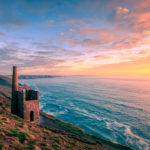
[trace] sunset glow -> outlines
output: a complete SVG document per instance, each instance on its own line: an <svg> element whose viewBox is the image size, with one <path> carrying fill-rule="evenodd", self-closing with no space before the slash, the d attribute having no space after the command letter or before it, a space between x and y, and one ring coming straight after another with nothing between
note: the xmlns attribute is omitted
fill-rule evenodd
<svg viewBox="0 0 150 150"><path fill-rule="evenodd" d="M12 65L18 65L20 69L20 74L40 74L63 75L150 75L150 0L112 0L85 0L81 1L67 0L61 1L57 0L51 1L46 0L44 1L40 0L24 1L13 1L7 0L0 3L0 74L10 74Z"/></svg>

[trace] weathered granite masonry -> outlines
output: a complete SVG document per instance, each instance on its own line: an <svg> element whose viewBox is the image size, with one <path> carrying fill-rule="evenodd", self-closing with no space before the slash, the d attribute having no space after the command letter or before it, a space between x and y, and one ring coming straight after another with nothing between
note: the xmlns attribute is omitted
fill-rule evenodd
<svg viewBox="0 0 150 150"><path fill-rule="evenodd" d="M18 83L18 77L17 70L17 66L13 66L12 86L12 96L11 107L11 111L12 113L17 115L27 121L31 121L31 122L39 124L39 92L33 90L26 85L19 86Z"/></svg>

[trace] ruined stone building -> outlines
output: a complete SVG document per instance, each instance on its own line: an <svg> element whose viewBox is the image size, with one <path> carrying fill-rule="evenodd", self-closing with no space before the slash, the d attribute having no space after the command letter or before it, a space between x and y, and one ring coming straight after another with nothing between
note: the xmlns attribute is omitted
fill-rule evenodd
<svg viewBox="0 0 150 150"><path fill-rule="evenodd" d="M39 124L39 92L33 90L26 85L23 85L19 86L18 81L18 79L17 66L13 66L12 86L12 96L11 107L11 111L12 113L17 115L27 121L28 121Z"/></svg>

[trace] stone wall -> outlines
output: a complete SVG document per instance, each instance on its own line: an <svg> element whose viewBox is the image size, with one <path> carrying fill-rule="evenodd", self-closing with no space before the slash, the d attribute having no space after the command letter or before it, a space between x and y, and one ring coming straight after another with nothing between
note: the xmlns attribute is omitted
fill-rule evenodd
<svg viewBox="0 0 150 150"><path fill-rule="evenodd" d="M23 92L22 91L18 91L18 116L21 116L19 117L24 118L24 111L23 102L25 97Z"/></svg>
<svg viewBox="0 0 150 150"><path fill-rule="evenodd" d="M35 123L39 124L39 100L26 101L25 99L24 104L24 119L27 121L31 121L31 112L33 111L34 118L32 122Z"/></svg>

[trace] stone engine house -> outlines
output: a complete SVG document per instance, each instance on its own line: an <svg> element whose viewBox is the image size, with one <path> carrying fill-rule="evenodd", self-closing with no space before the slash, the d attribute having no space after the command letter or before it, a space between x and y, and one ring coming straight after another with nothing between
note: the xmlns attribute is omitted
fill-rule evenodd
<svg viewBox="0 0 150 150"><path fill-rule="evenodd" d="M12 84L12 95L11 108L11 112L16 115L17 115L27 121L28 121L39 124L39 92L33 90L26 85L23 85L19 86L18 81L18 79L17 66L13 66Z"/></svg>

